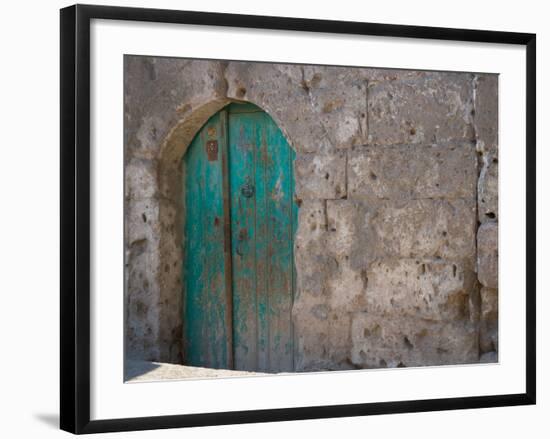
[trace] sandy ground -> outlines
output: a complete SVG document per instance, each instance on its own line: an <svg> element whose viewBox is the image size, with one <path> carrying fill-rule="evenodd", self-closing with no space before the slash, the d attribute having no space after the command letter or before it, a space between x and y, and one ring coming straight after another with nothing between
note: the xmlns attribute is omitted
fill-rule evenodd
<svg viewBox="0 0 550 439"><path fill-rule="evenodd" d="M175 379L192 379L215 378L230 377L249 376L270 375L265 373L205 368L166 363L150 362L139 360L126 360L125 380L129 382L157 381Z"/></svg>

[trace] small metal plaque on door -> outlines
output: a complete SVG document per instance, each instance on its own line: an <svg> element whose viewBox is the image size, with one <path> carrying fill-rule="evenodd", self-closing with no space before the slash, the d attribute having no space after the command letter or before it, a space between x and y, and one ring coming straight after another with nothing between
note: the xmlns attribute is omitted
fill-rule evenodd
<svg viewBox="0 0 550 439"><path fill-rule="evenodd" d="M207 156L209 161L217 161L218 157L218 144L217 140L210 140L206 142L206 148Z"/></svg>

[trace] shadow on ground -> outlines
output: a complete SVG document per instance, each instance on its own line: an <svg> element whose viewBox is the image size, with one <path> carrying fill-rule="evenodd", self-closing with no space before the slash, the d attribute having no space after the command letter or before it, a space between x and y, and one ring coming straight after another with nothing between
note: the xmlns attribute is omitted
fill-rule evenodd
<svg viewBox="0 0 550 439"><path fill-rule="evenodd" d="M206 368L182 365L178 364L161 363L127 359L125 362L125 369L124 378L125 382L148 381L155 381L175 379L191 379L214 378L267 375L264 373L259 373L255 372Z"/></svg>
<svg viewBox="0 0 550 439"><path fill-rule="evenodd" d="M57 414L34 414L34 417L44 424L51 428L58 429L59 429L59 415Z"/></svg>
<svg viewBox="0 0 550 439"><path fill-rule="evenodd" d="M124 380L128 381L141 376L161 367L159 364L151 362L138 360L126 360L125 363Z"/></svg>

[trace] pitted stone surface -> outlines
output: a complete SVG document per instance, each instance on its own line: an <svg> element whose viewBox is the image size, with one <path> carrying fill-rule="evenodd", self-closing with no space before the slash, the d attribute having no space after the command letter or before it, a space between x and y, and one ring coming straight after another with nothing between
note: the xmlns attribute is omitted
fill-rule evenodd
<svg viewBox="0 0 550 439"><path fill-rule="evenodd" d="M351 313L342 312L341 310L337 309L330 313L327 319L327 335L328 343L327 356L329 360L328 370L343 370L356 368L351 361L350 357L350 353L352 349L351 332Z"/></svg>
<svg viewBox="0 0 550 439"><path fill-rule="evenodd" d="M143 358L151 360L160 356L162 348L159 342L159 309L150 305L160 293L157 278L160 260L158 250L158 231L157 224L159 208L157 199L135 201L130 204L125 227L125 237L126 245L125 256L126 294L125 299L127 350Z"/></svg>
<svg viewBox="0 0 550 439"><path fill-rule="evenodd" d="M297 301L307 298L305 296L320 296L325 294L326 290L326 280L336 266L336 262L326 251L326 223L325 204L321 201L309 201L305 200L302 204L299 210L299 226L295 238L295 261L298 291ZM319 270L320 265L324 267L324 270Z"/></svg>
<svg viewBox="0 0 550 439"><path fill-rule="evenodd" d="M473 286L473 277L465 275L463 267L456 263L452 263L439 260L415 259L400 259L396 260L385 260L373 263L367 272L368 285L365 292L366 308L369 313L398 317L405 316L434 321L449 321L462 319L469 314L468 307L468 295Z"/></svg>
<svg viewBox="0 0 550 439"><path fill-rule="evenodd" d="M456 364L477 362L479 358L477 335L477 328L472 324L466 321L435 322L415 317L402 317L396 318L366 312L353 314L352 319L351 336L353 345L351 358L353 363L362 368L397 367L433 365Z"/></svg>
<svg viewBox="0 0 550 439"><path fill-rule="evenodd" d="M368 247L367 254L372 254L374 258L391 256L408 257L415 257L432 256L450 260L463 259L473 259L475 254L475 203L469 200L436 200L427 199L423 200L415 200L404 203L387 203L383 205L373 213L371 219L373 232L368 240Z"/></svg>
<svg viewBox="0 0 550 439"><path fill-rule="evenodd" d="M126 212L127 218L125 225L125 236L127 248L130 248L140 241L158 242L159 238L160 226L159 221L160 203L158 198L150 198L148 199L133 200L129 204Z"/></svg>
<svg viewBox="0 0 550 439"><path fill-rule="evenodd" d="M298 65L279 64L230 62L225 72L225 76L228 86L227 96L232 99L249 101L264 109L275 121L289 140L290 144L299 152L313 152L321 150L331 150L333 146L317 114L313 112L311 101L308 91L303 85L303 68Z"/></svg>
<svg viewBox="0 0 550 439"><path fill-rule="evenodd" d="M479 221L483 223L484 222L498 220L498 161L496 158L486 154L483 159L483 163L479 178L478 187L478 211Z"/></svg>
<svg viewBox="0 0 550 439"><path fill-rule="evenodd" d="M481 308L480 343L480 348L481 352L485 352L498 351L498 290L483 287L480 292L481 300Z"/></svg>
<svg viewBox="0 0 550 439"><path fill-rule="evenodd" d="M328 236L328 252L340 258L347 256L354 267L363 267L371 261L383 258L437 257L450 260L470 260L473 268L475 257L475 229L476 225L475 210L475 202L471 200L439 200L426 199L401 202L386 201L378 204L363 203L350 200L327 200Z"/></svg>
<svg viewBox="0 0 550 439"><path fill-rule="evenodd" d="M299 199L328 199L343 198L346 194L346 157L345 153L339 152L334 153L316 154L297 154L294 165L296 181L296 194Z"/></svg>
<svg viewBox="0 0 550 439"><path fill-rule="evenodd" d="M476 133L476 138L478 145L478 149L482 152L496 155L498 138L498 75L486 74L488 75L476 75L475 80L475 117L474 117Z"/></svg>
<svg viewBox="0 0 550 439"><path fill-rule="evenodd" d="M389 80L374 81L368 85L368 133L369 143L378 145L419 143L428 144L451 141L461 139L474 140L474 130L472 121L473 105L473 76L468 74L433 72L416 72L408 75L397 74Z"/></svg>
<svg viewBox="0 0 550 439"><path fill-rule="evenodd" d="M367 286L366 270L357 270L351 267L348 261L343 260L338 263L338 268L331 277L327 279L327 285L329 293L329 299L330 309L340 313L345 312L351 312L365 308L367 296L365 293Z"/></svg>
<svg viewBox="0 0 550 439"><path fill-rule="evenodd" d="M302 87L306 90L310 98L312 109L318 116L332 144L337 148L348 148L354 145L364 145L367 141L367 115L366 94L367 82L364 72L360 69L352 69L339 67L317 66L304 66Z"/></svg>
<svg viewBox="0 0 550 439"><path fill-rule="evenodd" d="M146 159L134 158L129 160L125 167L125 197L137 200L151 198L158 195L157 174L157 168L158 164L154 161Z"/></svg>
<svg viewBox="0 0 550 439"><path fill-rule="evenodd" d="M363 143L366 139L366 79L360 74L339 67L306 66L281 64L230 62L225 72L228 86L227 96L233 99L250 101L261 107L271 115L286 135L293 147L299 152L321 152Z"/></svg>
<svg viewBox="0 0 550 439"><path fill-rule="evenodd" d="M207 102L225 95L225 84L222 74L224 63L213 61L160 57L124 56L125 76L124 80L125 94L125 150L127 154L143 158L156 158L164 141L180 118Z"/></svg>
<svg viewBox="0 0 550 439"><path fill-rule="evenodd" d="M477 181L477 156L474 147L470 144L457 146L443 147L431 147L412 145L388 147L373 147L359 148L349 154L348 163L349 197L361 199L408 199L431 198L475 198Z"/></svg>
<svg viewBox="0 0 550 439"><path fill-rule="evenodd" d="M489 222L481 225L478 231L477 235L478 257L477 261L478 277L481 284L489 288L498 288L498 224L493 222Z"/></svg>
<svg viewBox="0 0 550 439"><path fill-rule="evenodd" d="M369 214L366 208L363 204L349 200L326 200L326 207L327 231L327 251L339 259L349 258L355 250L358 244L362 246L368 238L369 219Z"/></svg>

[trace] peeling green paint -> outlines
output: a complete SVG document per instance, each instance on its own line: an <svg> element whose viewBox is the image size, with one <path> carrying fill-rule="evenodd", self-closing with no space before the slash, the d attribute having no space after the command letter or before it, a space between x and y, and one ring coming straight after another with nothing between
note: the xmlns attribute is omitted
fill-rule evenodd
<svg viewBox="0 0 550 439"><path fill-rule="evenodd" d="M274 372L294 370L293 345L293 331L291 314L295 285L293 244L297 221L297 206L294 200L293 164L295 155L282 133L270 116L252 104L232 104L211 118L195 137L183 161L185 183L184 304L185 349L186 363L190 365L244 370ZM227 147L228 171L229 212L224 211L223 195L224 187L222 155ZM224 255L225 240L223 222L224 215L230 215L230 226L225 233L230 233L231 244L229 261ZM214 141L218 144L217 160L213 159ZM229 325L227 313L233 313ZM227 278L225 270L230 270L232 275Z"/></svg>

